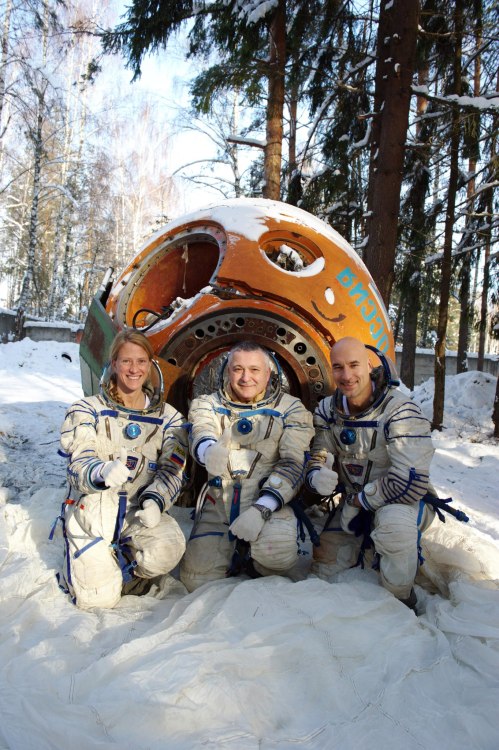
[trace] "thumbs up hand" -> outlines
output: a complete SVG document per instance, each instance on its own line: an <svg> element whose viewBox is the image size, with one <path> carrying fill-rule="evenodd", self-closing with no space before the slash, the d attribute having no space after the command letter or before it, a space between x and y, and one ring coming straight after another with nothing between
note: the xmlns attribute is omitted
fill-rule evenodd
<svg viewBox="0 0 499 750"><path fill-rule="evenodd" d="M223 431L219 440L211 444L206 450L204 456L204 461L206 469L209 475L214 476L220 476L226 471L229 459L231 434L230 433L230 426Z"/></svg>
<svg viewBox="0 0 499 750"><path fill-rule="evenodd" d="M334 491L338 482L338 475L332 468L334 462L334 458L332 454L328 452L326 458L325 464L318 470L313 473L310 479L310 484L317 493L325 497L331 495Z"/></svg>
<svg viewBox="0 0 499 750"><path fill-rule="evenodd" d="M129 470L126 465L127 459L127 453L125 447L120 450L120 457L112 461L105 462L100 469L100 474L104 482L107 487L117 487L122 485L129 479Z"/></svg>

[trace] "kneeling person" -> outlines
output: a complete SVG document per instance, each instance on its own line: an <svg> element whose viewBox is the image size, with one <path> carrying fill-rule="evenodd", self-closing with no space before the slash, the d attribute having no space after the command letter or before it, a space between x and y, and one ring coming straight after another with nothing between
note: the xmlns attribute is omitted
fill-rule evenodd
<svg viewBox="0 0 499 750"><path fill-rule="evenodd" d="M369 535L380 558L381 584L410 607L415 608L416 600L413 585L417 571L419 534L427 528L434 516L434 511L423 500L429 488L430 465L433 454L430 425L417 405L395 388L399 383L392 380L388 366L372 369L366 347L356 338L344 337L331 348L331 362L333 379L337 387L333 395L322 400L314 413L315 436L307 469L306 482L308 488L323 496L333 494L337 478L343 491L338 513L328 519L320 538L320 546L314 549L314 572L331 574L356 565L364 532ZM327 464L334 457L337 474Z"/></svg>
<svg viewBox="0 0 499 750"><path fill-rule="evenodd" d="M185 539L180 527L168 511L179 496L184 482L184 467L187 455L187 435L182 415L162 400L162 382L154 389L151 376L154 371L161 381L159 367L154 364L152 346L145 336L132 329L125 329L116 336L111 347L110 362L102 378L100 394L79 400L68 409L61 431L61 454L68 459L67 474L72 491L62 510L65 549L64 568L60 583L70 594L74 603L81 608L114 607L124 593L143 593L152 579L170 572L178 563L185 549Z"/></svg>
<svg viewBox="0 0 499 750"><path fill-rule="evenodd" d="M191 452L195 460L206 467L208 479L199 499L195 522L180 569L180 577L185 586L191 591L206 582L222 578L240 569L246 541L246 556L251 555L250 568L258 575L282 574L293 566L297 559L297 523L294 513L287 503L294 498L302 484L305 455L313 435L312 416L299 399L284 392L279 377L273 377L273 360L265 349L250 342L241 342L230 351L222 373L220 387L215 393L194 398L189 413L191 426Z"/></svg>

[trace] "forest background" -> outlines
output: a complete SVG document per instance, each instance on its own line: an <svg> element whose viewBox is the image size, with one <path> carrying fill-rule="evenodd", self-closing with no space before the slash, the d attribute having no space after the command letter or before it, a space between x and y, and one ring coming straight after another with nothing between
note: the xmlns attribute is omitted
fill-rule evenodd
<svg viewBox="0 0 499 750"><path fill-rule="evenodd" d="M497 249L499 162L497 143L499 119L499 7L495 0L390 0L358 2L335 0L131 0L127 3L86 0L5 0L1 1L0 104L0 285L4 306L48 320L84 321L89 304L108 266L121 270L151 233L186 210L186 187L194 185L203 204L220 197L261 196L297 205L327 221L349 241L366 263L388 308L396 341L402 347L401 378L412 389L416 348L435 348L434 429L442 429L446 349L457 349L458 373L467 370L467 351L478 351L478 370L487 352L496 351L499 323ZM143 69L153 90L140 85ZM496 396L496 432L499 437L499 400Z"/></svg>

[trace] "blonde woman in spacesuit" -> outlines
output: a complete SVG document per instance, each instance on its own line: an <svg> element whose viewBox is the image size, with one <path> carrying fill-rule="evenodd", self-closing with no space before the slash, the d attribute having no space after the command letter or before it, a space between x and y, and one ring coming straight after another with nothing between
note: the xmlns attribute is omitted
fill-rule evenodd
<svg viewBox="0 0 499 750"><path fill-rule="evenodd" d="M206 468L208 480L199 497L194 525L180 569L180 577L189 592L209 581L244 572L254 576L285 573L297 560L297 522L293 510L286 504L295 497L302 484L305 455L313 435L312 416L299 399L284 392L273 360L266 350L252 342L241 342L230 351L223 370L220 388L215 393L194 398L189 412L191 453L196 461Z"/></svg>
<svg viewBox="0 0 499 750"><path fill-rule="evenodd" d="M67 473L72 492L61 513L65 542L64 568L60 581L62 588L67 589L76 605L84 609L92 607L115 607L123 593L140 593L151 584L149 580L170 572L178 563L185 549L185 538L178 524L167 512L178 498L184 481L184 469L187 453L187 436L182 415L162 400L162 379L148 338L133 329L125 329L116 336L110 349L110 362L101 379L100 394L82 399L68 409L61 431L61 455L68 457Z"/></svg>

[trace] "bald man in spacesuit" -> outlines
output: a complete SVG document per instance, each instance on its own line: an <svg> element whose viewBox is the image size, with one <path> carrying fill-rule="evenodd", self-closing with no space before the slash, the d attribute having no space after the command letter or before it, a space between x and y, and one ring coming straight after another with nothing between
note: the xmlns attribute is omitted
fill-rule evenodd
<svg viewBox="0 0 499 750"><path fill-rule="evenodd" d="M373 368L369 359L369 351L359 339L345 336L331 348L331 367L336 389L334 393L320 402L314 414L315 436L307 469L306 486L319 495L328 496L334 492L338 481L343 494L337 513L329 518L320 538L320 546L314 549L314 571L334 573L356 565L367 521L372 528L369 535L379 558L381 583L409 608L415 609L416 597L413 586L418 566L418 549L419 535L431 522L435 512L423 500L429 488L430 465L433 454L430 425L416 404L395 388L399 382L393 379L387 360L381 353L377 353L384 366Z"/></svg>

